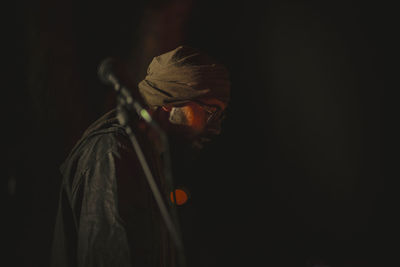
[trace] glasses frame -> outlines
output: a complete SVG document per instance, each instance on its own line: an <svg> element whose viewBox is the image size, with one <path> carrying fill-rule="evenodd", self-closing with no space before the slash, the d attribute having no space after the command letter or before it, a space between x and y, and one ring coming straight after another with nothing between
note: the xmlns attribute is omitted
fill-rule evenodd
<svg viewBox="0 0 400 267"><path fill-rule="evenodd" d="M206 123L209 124L212 122L221 121L225 118L226 115L225 110L221 109L222 108L217 105L213 105L207 104L197 100L191 100L194 102L198 104L205 110L208 115Z"/></svg>

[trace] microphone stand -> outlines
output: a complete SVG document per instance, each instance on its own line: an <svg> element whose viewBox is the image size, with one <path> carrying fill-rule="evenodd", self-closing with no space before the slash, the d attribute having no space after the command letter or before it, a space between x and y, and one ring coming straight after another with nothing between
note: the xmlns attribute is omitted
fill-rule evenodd
<svg viewBox="0 0 400 267"><path fill-rule="evenodd" d="M143 119L152 128L159 134L162 143L164 147L165 154L164 159L164 170L167 187L172 190L174 202L176 204L175 190L173 188L173 181L171 171L171 165L170 154L167 135L152 118L146 109L143 108L138 101L133 98L130 92L126 87L122 86L112 73L106 73L108 82L112 84L113 88L117 93L117 103L118 119L121 125L125 127L126 131L138 157L140 163L142 167L146 178L167 228L174 243L177 249L177 254L179 266L186 267L186 261L183 243L179 229L179 224L175 206L171 203L170 208L172 216L169 213L156 182L152 174L143 152L134 133L129 123L132 121L132 111L135 111L139 117Z"/></svg>

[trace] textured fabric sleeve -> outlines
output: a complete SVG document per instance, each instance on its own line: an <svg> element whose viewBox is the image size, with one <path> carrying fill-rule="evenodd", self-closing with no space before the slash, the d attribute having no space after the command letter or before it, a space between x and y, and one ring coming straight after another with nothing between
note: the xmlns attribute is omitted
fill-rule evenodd
<svg viewBox="0 0 400 267"><path fill-rule="evenodd" d="M119 213L118 203L117 177L120 172L117 168L118 162L121 160L119 154L115 152L108 152L103 155L89 168L84 173L80 183L76 188L73 195L75 206L75 212L78 213L78 223L77 258L78 266L86 267L131 266L130 254L128 241L124 223Z"/></svg>

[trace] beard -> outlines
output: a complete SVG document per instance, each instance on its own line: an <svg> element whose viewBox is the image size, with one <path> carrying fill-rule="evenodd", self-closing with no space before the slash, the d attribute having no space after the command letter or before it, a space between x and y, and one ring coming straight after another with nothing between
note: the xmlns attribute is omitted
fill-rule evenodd
<svg viewBox="0 0 400 267"><path fill-rule="evenodd" d="M180 130L176 132L170 133L169 138L171 145L182 151L182 150L194 152L198 152L204 148L205 143L209 142L211 139L196 135L195 135L188 133L184 133L181 128Z"/></svg>
<svg viewBox="0 0 400 267"><path fill-rule="evenodd" d="M184 126L174 126L172 131L168 132L170 133L169 138L173 143L178 145L179 146L184 146L189 147L193 150L198 151L203 149L206 144L212 141L215 136L215 135L204 133L199 133L193 132L189 127L189 129Z"/></svg>
<svg viewBox="0 0 400 267"><path fill-rule="evenodd" d="M209 137L205 136L199 136L191 142L191 145L194 150L199 150L203 149L207 142L208 143L212 141L213 140Z"/></svg>

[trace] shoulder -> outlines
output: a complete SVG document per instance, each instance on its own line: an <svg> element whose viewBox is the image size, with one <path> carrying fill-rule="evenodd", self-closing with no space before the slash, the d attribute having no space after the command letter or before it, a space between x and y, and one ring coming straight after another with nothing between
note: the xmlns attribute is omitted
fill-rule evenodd
<svg viewBox="0 0 400 267"><path fill-rule="evenodd" d="M119 149L128 147L127 135L123 126L118 122L116 109L115 109L108 112L89 126L75 145L62 165L61 169L66 168L71 161L81 160L86 158L97 159L101 158L105 154L109 152L116 151Z"/></svg>
<svg viewBox="0 0 400 267"><path fill-rule="evenodd" d="M92 185L89 187L104 188L113 188L115 182L117 172L120 172L126 161L134 162L136 160L133 148L129 145L129 140L123 131L115 129L108 129L87 137L77 149L65 160L60 169L63 181L62 182L63 186L69 193L73 200L78 188L87 188L83 185Z"/></svg>
<svg viewBox="0 0 400 267"><path fill-rule="evenodd" d="M115 115L115 111L111 111L89 126L81 138L76 144L60 167L60 170L64 178L64 182L73 180L76 176L80 175L99 161L107 157L110 153L118 155L124 151L124 153L128 153L133 150L129 139L123 126L120 125Z"/></svg>
<svg viewBox="0 0 400 267"><path fill-rule="evenodd" d="M80 169L83 169L91 166L93 163L103 159L106 155L111 153L115 154L119 154L123 151L128 152L132 150L129 140L124 130L120 128L113 128L103 129L93 133L85 138L79 145L68 157L65 161L63 165L67 165L75 161L79 161Z"/></svg>

